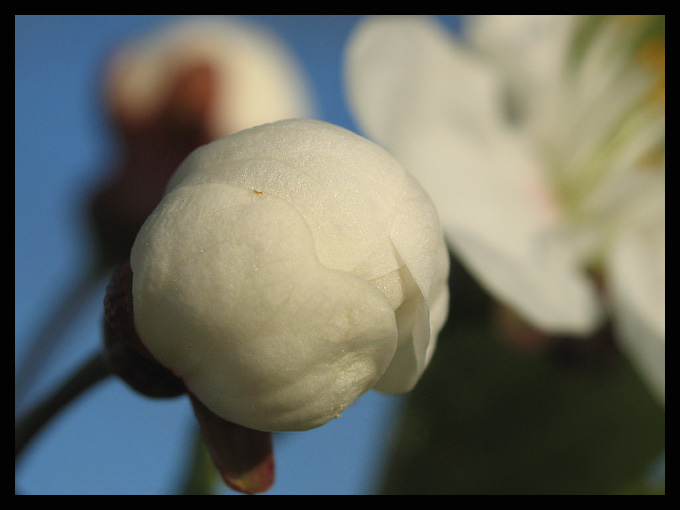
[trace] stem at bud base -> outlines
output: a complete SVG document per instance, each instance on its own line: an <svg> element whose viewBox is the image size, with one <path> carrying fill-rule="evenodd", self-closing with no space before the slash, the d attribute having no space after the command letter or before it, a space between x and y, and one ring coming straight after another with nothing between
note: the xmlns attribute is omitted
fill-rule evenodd
<svg viewBox="0 0 680 510"><path fill-rule="evenodd" d="M15 463L28 444L54 416L86 391L101 381L107 378L111 373L109 365L101 354L97 353L89 359L67 380L42 402L32 410L15 422Z"/></svg>
<svg viewBox="0 0 680 510"><path fill-rule="evenodd" d="M226 484L233 489L248 494L252 494L264 492L270 488L274 481L274 460L271 433L250 429L227 421L216 415L202 404L196 397L189 392L190 399L207 447L214 463Z"/></svg>

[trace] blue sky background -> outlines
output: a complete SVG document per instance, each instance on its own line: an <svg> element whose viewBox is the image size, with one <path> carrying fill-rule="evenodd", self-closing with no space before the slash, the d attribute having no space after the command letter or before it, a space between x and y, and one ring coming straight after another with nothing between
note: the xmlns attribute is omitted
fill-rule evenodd
<svg viewBox="0 0 680 510"><path fill-rule="evenodd" d="M143 34L168 20L169 16L15 16L15 370L23 362L27 344L62 296L89 271L93 252L84 207L89 194L105 178L115 147L99 104L99 72L108 53L128 37ZM15 483L17 491L24 494L162 494L176 491L188 453L195 421L186 398L157 402L138 396L113 378L101 384L61 414L33 443L16 470ZM344 413L342 418L313 431L276 436L277 482L269 494L370 494L376 489L400 399L369 393ZM346 106L341 73L342 53L347 37L361 16L271 16L245 16L269 27L289 44L306 70L317 99L319 118L355 130ZM103 291L109 276L97 280L85 305L64 333L65 340L49 365L36 374L36 385L25 401L32 404L100 347ZM452 28L459 22L453 15L440 18Z"/></svg>

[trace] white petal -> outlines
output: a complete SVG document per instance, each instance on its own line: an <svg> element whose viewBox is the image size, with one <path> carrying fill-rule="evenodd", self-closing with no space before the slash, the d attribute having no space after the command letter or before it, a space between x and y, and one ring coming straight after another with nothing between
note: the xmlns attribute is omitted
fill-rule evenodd
<svg viewBox="0 0 680 510"><path fill-rule="evenodd" d="M586 334L599 322L600 311L593 287L578 267L574 256L555 234L560 228L561 217L544 175L525 144L507 129L502 117L498 78L483 62L466 53L433 21L423 18L371 19L360 26L349 47L347 64L349 94L358 119L368 134L388 148L424 187L435 203L448 239L467 265L491 291L539 328L554 332Z"/></svg>
<svg viewBox="0 0 680 510"><path fill-rule="evenodd" d="M600 311L594 288L579 267L579 262L570 248L558 235L561 225L559 211L539 168L528 151L523 150L520 140L498 138L491 147L454 132L432 132L420 138L414 138L400 150L395 152L406 168L413 171L437 205L447 238L466 264L489 290L539 328L556 333L587 334L599 323Z"/></svg>
<svg viewBox="0 0 680 510"><path fill-rule="evenodd" d="M489 59L493 66L501 70L515 102L514 108L524 115L536 104L542 105L544 95L549 95L559 81L563 79L564 67L572 41L573 31L577 17L568 15L483 15L466 17L464 27L465 33L474 49Z"/></svg>
<svg viewBox="0 0 680 510"><path fill-rule="evenodd" d="M400 333L397 351L393 360L375 388L386 393L403 393L412 389L428 365L435 348L437 337L448 314L449 293L448 289L449 257L435 209L426 193L411 177L407 176L409 183L400 199L390 237L400 260L418 288L417 292L396 311L397 322Z"/></svg>
<svg viewBox="0 0 680 510"><path fill-rule="evenodd" d="M347 271L369 280L393 271L399 267L388 237L399 199L406 182L405 170L391 155L373 143L347 130L324 122L306 119L282 121L246 130L202 147L189 156L170 181L168 188L210 182L217 182L276 196L287 201L296 208L309 224L321 263L332 268Z"/></svg>
<svg viewBox="0 0 680 510"><path fill-rule="evenodd" d="M181 186L168 195L140 233L132 255L134 310L137 331L152 354L184 380L190 390L215 413L225 419L258 430L306 430L336 418L354 399L371 388L387 367L396 347L397 328L392 308L382 294L368 282L347 273L326 268L316 258L311 232L300 214L282 199L216 183Z"/></svg>
<svg viewBox="0 0 680 510"><path fill-rule="evenodd" d="M607 277L608 288L613 309L615 324L622 347L628 353L632 363L639 369L655 394L665 403L665 219L652 228L642 229L634 228L621 237L611 249Z"/></svg>
<svg viewBox="0 0 680 510"><path fill-rule="evenodd" d="M501 95L496 74L463 50L457 48L451 35L431 18L399 16L368 18L357 27L348 44L345 60L346 86L350 107L365 133L375 141L391 150L412 133L435 126L447 126L452 123L480 135L493 130L502 122Z"/></svg>

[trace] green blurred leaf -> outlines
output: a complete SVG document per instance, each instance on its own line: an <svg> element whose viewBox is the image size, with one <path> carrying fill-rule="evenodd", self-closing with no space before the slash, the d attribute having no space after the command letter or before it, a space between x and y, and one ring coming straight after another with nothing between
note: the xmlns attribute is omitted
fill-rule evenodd
<svg viewBox="0 0 680 510"><path fill-rule="evenodd" d="M644 479L628 485L621 490L615 492L616 495L665 495L665 482L654 483L646 479Z"/></svg>

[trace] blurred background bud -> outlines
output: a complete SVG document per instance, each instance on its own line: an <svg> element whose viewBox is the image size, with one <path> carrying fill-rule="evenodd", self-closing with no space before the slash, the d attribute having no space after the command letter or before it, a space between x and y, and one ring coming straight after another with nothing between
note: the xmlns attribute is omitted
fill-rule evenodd
<svg viewBox="0 0 680 510"><path fill-rule="evenodd" d="M203 17L184 19L123 44L113 53L106 66L102 82L104 107L119 147L109 178L91 198L90 211L102 256L118 263L127 259L131 245L142 223L160 200L170 175L192 150L210 141L249 127L286 118L313 116L313 101L302 69L286 45L268 30L245 21L230 18Z"/></svg>

